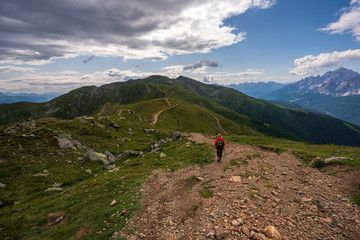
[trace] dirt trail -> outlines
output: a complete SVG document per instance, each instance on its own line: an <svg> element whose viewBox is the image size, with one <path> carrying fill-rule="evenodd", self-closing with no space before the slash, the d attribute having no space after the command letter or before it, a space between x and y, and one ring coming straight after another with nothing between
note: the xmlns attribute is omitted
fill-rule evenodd
<svg viewBox="0 0 360 240"><path fill-rule="evenodd" d="M211 164L204 167L194 167L173 172L160 172L154 175L145 183L143 207L139 216L124 230L113 235L127 239L255 239L266 239L263 230L270 225L275 227L283 239L360 239L360 214L359 207L355 205L342 193L343 179L329 176L315 169L310 168L298 160L289 152L285 152L280 155L255 146L227 143L224 161ZM213 144L214 139L210 139L198 134L192 134L190 139L196 142L202 142ZM198 190L204 190L205 185L214 195L209 198L202 198ZM199 180L194 182L192 188L186 180L195 175ZM235 165L231 165L229 161L240 158L246 160ZM132 235L126 235L130 230L134 231Z"/></svg>
<svg viewBox="0 0 360 240"><path fill-rule="evenodd" d="M153 122L151 124L152 126L156 125L156 124L158 120L159 115L165 111L169 110L175 107L181 103L174 104L176 105L171 105L171 104L167 98L165 98L165 100L167 103L169 107L160 111L153 116Z"/></svg>
<svg viewBox="0 0 360 240"><path fill-rule="evenodd" d="M171 104L168 99L169 98L165 98L166 103L167 101L168 106L171 106Z"/></svg>
<svg viewBox="0 0 360 240"><path fill-rule="evenodd" d="M226 134L228 133L221 127L219 119L214 115L211 113L210 114L216 119L218 127Z"/></svg>

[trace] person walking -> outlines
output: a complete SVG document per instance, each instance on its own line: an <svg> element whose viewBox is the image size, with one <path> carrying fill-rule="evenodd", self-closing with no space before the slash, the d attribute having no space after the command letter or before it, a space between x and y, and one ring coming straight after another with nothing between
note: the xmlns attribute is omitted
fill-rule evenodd
<svg viewBox="0 0 360 240"><path fill-rule="evenodd" d="M215 143L214 145L216 149L217 153L218 160L216 161L221 161L221 160L223 153L225 145L226 145L224 139L223 139L221 134L218 134L217 137L216 141L215 139Z"/></svg>

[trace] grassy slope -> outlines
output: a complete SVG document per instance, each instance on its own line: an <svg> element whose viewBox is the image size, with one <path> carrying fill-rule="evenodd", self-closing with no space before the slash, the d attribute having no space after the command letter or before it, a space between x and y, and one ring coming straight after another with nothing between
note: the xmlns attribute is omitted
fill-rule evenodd
<svg viewBox="0 0 360 240"><path fill-rule="evenodd" d="M116 155L127 149L145 151L149 150L151 142L168 137L168 128L165 132L157 131L151 134L145 134L143 129L153 127L143 122L135 115L125 111L121 114L126 120L115 115L92 120L75 119L71 120L43 119L36 121L36 129L30 129L19 131L12 136L3 133L8 126L0 126L0 179L6 186L0 191L0 200L5 203L5 207L0 208L0 239L7 239L74 239L86 233L85 239L109 239L114 231L119 229L126 225L128 219L140 209L141 184L155 169L163 169L171 171L195 164L203 165L212 162L213 158L211 146L193 143L191 147L186 147L186 139L166 144L160 150L167 155L164 159L159 157L159 153L148 154L143 157L129 157L115 163L118 171L108 172L102 163L91 162L81 155L87 151L83 149L72 150L68 149L60 149L54 136L60 131L70 133L72 137L88 147L102 153L107 150ZM360 148L343 147L330 145L317 146L281 139L259 136L244 136L234 135L227 138L230 142L237 142L258 145L281 152L289 148L306 161L316 157L346 156L353 158L351 162L353 168L359 169L360 163ZM174 108L174 112L169 111L158 121L171 120L171 115L179 119L183 115L183 110ZM55 183L63 183L61 192L44 192ZM186 109L192 108L196 117L210 117L204 112L200 112L200 116L196 115L197 110L201 107L189 105ZM20 137L23 132L31 132L36 135L36 139L31 140ZM35 174L42 173L44 169L49 170L50 176L36 178ZM159 108L167 105L163 99L151 100L159 104ZM155 125L156 129L166 128L169 124L159 122L159 126ZM57 224L48 225L63 215L64 219ZM118 106L108 105L108 111L116 111ZM114 207L108 206L114 198L119 203ZM139 103L131 106L140 109L145 108ZM105 126L105 130L96 126L95 121ZM110 127L112 122L117 123L121 128ZM134 136L128 135L129 128L133 129ZM86 173L85 169L92 169L92 174ZM187 125L186 120L182 118L183 126ZM123 162L127 160L131 160L127 165ZM169 99L173 104L177 100Z"/></svg>
<svg viewBox="0 0 360 240"><path fill-rule="evenodd" d="M185 89L177 86L165 85L158 85L159 87L167 96L194 104L202 106L209 109L214 112L239 124L250 128L262 133L266 135L277 137L290 139L295 140L299 140L301 139L292 134L272 125L266 124L262 122L254 120L244 115L238 113L220 105L203 97L202 97L195 93Z"/></svg>
<svg viewBox="0 0 360 240"><path fill-rule="evenodd" d="M360 134L351 128L360 130L359 126L352 125L352 128L343 121L323 115L287 109L274 104L247 96L233 89L217 86L203 84L187 78L179 77L176 83L187 89L191 89L200 95L221 105L229 109L259 121L271 124L291 133L302 139L311 143L324 144L332 143L336 144L360 146Z"/></svg>
<svg viewBox="0 0 360 240"><path fill-rule="evenodd" d="M156 127L160 129L165 130L208 133L211 134L224 133L219 127L215 118L215 117L219 119L221 127L229 134L240 134L257 136L261 136L262 134L250 128L245 125L241 125L218 114L213 112L206 108L198 105L196 105L170 98L168 101L173 105L179 104L177 106L162 113L159 117ZM160 98L133 104L114 107L113 113L121 109L128 109L133 110L136 114L149 123L152 122L154 114L169 107L164 98Z"/></svg>
<svg viewBox="0 0 360 240"><path fill-rule="evenodd" d="M97 162L91 162L82 155L87 150L83 149L72 150L59 148L54 138L56 131L70 132L72 137L93 150L102 153L107 150L116 155L127 149L146 151L150 149L151 142L168 137L166 133L156 132L152 134L144 134L143 129L150 126L131 114L124 112L125 120L121 120L115 115L111 119L87 120L87 124L81 123L79 119L73 120L60 120L50 119L37 121L36 125L43 128L29 131L36 135L36 139L30 140L22 138L19 133L12 136L0 134L0 179L5 185L0 194L0 200L6 205L0 209L0 239L7 239L71 239L81 235L81 230L88 233L86 239L108 239L116 229L123 227L130 216L139 209L139 200L141 196L140 186L146 177L156 169L169 169L173 170L195 164L204 165L212 160L212 149L205 145L195 145L191 148L187 148L184 141L177 141L164 145L161 151L168 155L164 158L159 158L159 153L148 154L143 157L137 157L127 158L115 163L119 170L111 173L106 171L104 164ZM62 183L63 192L44 192L55 183ZM60 223L49 226L49 224L61 216L65 216ZM48 169L50 176L33 176ZM116 129L109 126L113 120L121 127ZM119 203L114 207L108 206L114 198ZM94 126L94 121L104 125L105 129ZM127 134L129 128L133 129L133 137ZM92 174L86 173L85 169L92 169ZM131 159L130 163L123 165L124 161ZM95 234L104 228L103 234ZM5 127L1 127L1 134Z"/></svg>
<svg viewBox="0 0 360 240"><path fill-rule="evenodd" d="M116 105L123 104L127 104L151 99L155 98L164 97L164 93L158 91L155 87L140 83L140 84L123 85L121 88L100 88L93 86L79 88L45 103L24 103L0 104L0 124L5 124L18 121L27 118L31 117L35 119L42 117L57 117L65 119L71 119L80 116L93 114L98 109L106 103L111 103Z"/></svg>
<svg viewBox="0 0 360 240"><path fill-rule="evenodd" d="M205 107L235 122L246 126L269 136L279 137L294 140L304 140L312 143L323 144L327 143L360 146L360 133L353 129L360 130L359 126L351 125L337 119L322 115L287 109L267 102L249 97L235 90L219 86L203 84L194 80L182 77L171 79L161 76L153 76L148 78L122 83L114 83L98 88L93 86L81 88L59 97L47 103L35 106L33 111L28 111L20 117L39 117L44 115L64 118L68 119L83 115L91 115L105 103L120 104L128 104L167 96L176 99ZM19 105L0 105L0 124L20 119L18 114L11 114L9 109L16 109Z"/></svg>

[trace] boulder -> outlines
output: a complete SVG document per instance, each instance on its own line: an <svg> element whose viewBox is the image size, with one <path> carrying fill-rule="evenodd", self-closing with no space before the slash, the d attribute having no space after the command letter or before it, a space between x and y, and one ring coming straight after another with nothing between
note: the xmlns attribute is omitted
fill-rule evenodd
<svg viewBox="0 0 360 240"><path fill-rule="evenodd" d="M241 183L242 179L241 181L241 176L232 176L229 180L230 182L234 182Z"/></svg>
<svg viewBox="0 0 360 240"><path fill-rule="evenodd" d="M21 135L22 138L23 136L23 138L31 140L36 138L36 136L34 134L30 133L25 133Z"/></svg>
<svg viewBox="0 0 360 240"><path fill-rule="evenodd" d="M110 204L110 206L115 206L117 203L116 199L115 201L114 199Z"/></svg>
<svg viewBox="0 0 360 240"><path fill-rule="evenodd" d="M154 133L155 129L144 129L144 132L148 134L153 133Z"/></svg>
<svg viewBox="0 0 360 240"><path fill-rule="evenodd" d="M269 238L277 240L282 240L282 236L281 235L274 226L267 226L264 230L264 234Z"/></svg>
<svg viewBox="0 0 360 240"><path fill-rule="evenodd" d="M162 145L166 143L166 140L162 139L161 139L153 145L150 147L153 149L157 149Z"/></svg>
<svg viewBox="0 0 360 240"><path fill-rule="evenodd" d="M0 187L2 188L6 186L6 185L0 182Z"/></svg>
<svg viewBox="0 0 360 240"><path fill-rule="evenodd" d="M51 174L41 173L37 173L39 174L35 174L34 176L39 177L45 177L50 175Z"/></svg>
<svg viewBox="0 0 360 240"><path fill-rule="evenodd" d="M113 122L111 122L110 125L111 127L116 128L120 128L120 127L117 123Z"/></svg>
<svg viewBox="0 0 360 240"><path fill-rule="evenodd" d="M4 204L1 200L0 203L0 208L4 206Z"/></svg>
<svg viewBox="0 0 360 240"><path fill-rule="evenodd" d="M108 160L111 162L113 162L117 160L115 156L110 152L107 150L103 153L108 156Z"/></svg>
<svg viewBox="0 0 360 240"><path fill-rule="evenodd" d="M61 133L63 134L57 134L59 135L55 137L57 140L60 148L69 148L75 150L78 148L84 148L79 141L75 140L71 137L71 134L65 134Z"/></svg>
<svg viewBox="0 0 360 240"><path fill-rule="evenodd" d="M86 157L90 159L90 161L100 161L104 163L105 165L109 165L110 164L107 160L107 155L100 153L92 151L88 151L85 156Z"/></svg>
<svg viewBox="0 0 360 240"><path fill-rule="evenodd" d="M105 129L105 126L95 121L94 122L95 126L96 126L102 129Z"/></svg>
<svg viewBox="0 0 360 240"><path fill-rule="evenodd" d="M49 189L45 190L45 192L58 191L62 191L63 189L59 187L50 187L52 188L47 188Z"/></svg>
<svg viewBox="0 0 360 240"><path fill-rule="evenodd" d="M349 158L343 157L332 157L324 159L325 164L327 164L333 162L346 160Z"/></svg>
<svg viewBox="0 0 360 240"><path fill-rule="evenodd" d="M174 131L172 134L171 138L173 138L175 140L181 138L183 136L181 132L178 131Z"/></svg>
<svg viewBox="0 0 360 240"><path fill-rule="evenodd" d="M241 230L249 239L251 236L250 232L246 225L242 225L241 228Z"/></svg>
<svg viewBox="0 0 360 240"><path fill-rule="evenodd" d="M252 237L252 239L259 240L268 240L268 239L264 234L260 233L254 233Z"/></svg>
<svg viewBox="0 0 360 240"><path fill-rule="evenodd" d="M14 127L9 127L4 130L4 134L14 136L17 134L17 129Z"/></svg>
<svg viewBox="0 0 360 240"><path fill-rule="evenodd" d="M126 157L133 156L142 156L144 153L140 151L128 150L123 151L120 155L119 155L115 158L118 160L120 160Z"/></svg>
<svg viewBox="0 0 360 240"><path fill-rule="evenodd" d="M166 156L166 154L161 152L160 154L160 158L165 158Z"/></svg>

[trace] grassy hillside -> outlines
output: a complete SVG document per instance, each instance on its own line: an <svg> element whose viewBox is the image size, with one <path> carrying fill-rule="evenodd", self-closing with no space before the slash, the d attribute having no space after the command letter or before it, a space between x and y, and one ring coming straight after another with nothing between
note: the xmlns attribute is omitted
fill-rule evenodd
<svg viewBox="0 0 360 240"><path fill-rule="evenodd" d="M360 126L352 125L340 120L328 116L284 108L274 104L247 96L233 89L212 85L207 85L185 77L180 77L171 84L180 85L184 88L191 90L204 97L222 106L258 121L270 124L293 134L299 138L311 143L322 144L335 144L360 146ZM142 81L153 81L151 77Z"/></svg>
<svg viewBox="0 0 360 240"><path fill-rule="evenodd" d="M130 85L125 85L120 88L113 89L107 88L100 88L93 86L79 88L45 103L24 103L0 104L0 124L5 124L17 121L31 117L36 119L42 117L57 117L65 119L71 119L80 116L93 114L97 110L106 103L121 104L127 104L165 96L163 92L157 90L154 86L143 84L132 84Z"/></svg>
<svg viewBox="0 0 360 240"><path fill-rule="evenodd" d="M170 171L194 165L202 166L213 161L213 148L205 144L197 144L185 138L174 139L172 130L203 132L207 134L214 134L220 132L215 117L218 118L223 129L232 135L226 137L227 141L258 145L274 151L280 152L290 149L299 157L308 162L316 157L344 156L350 158L342 163L352 169L360 169L360 148L343 147L330 145L314 146L309 144L264 136L244 125L242 126L200 105L209 103L219 111L232 112L210 102L201 102L202 97L198 97L200 106L169 98L170 105L181 104L162 113L154 127L150 125L152 115L169 106L168 102L162 97L142 102L124 105L105 104L97 108L92 117L81 117L70 120L63 120L55 118L44 118L36 120L27 120L9 125L0 126L0 181L2 185L0 193L0 239L109 239L113 233L127 225L129 219L139 211L142 195L141 186L148 176L159 170ZM101 161L91 161L88 157L90 150L104 155L108 165ZM160 140L172 139L164 143L154 152L154 147ZM60 147L58 139L68 140L66 147ZM234 114L239 117L238 121L251 121L246 117ZM167 94L178 89L173 87L165 89ZM154 85L148 87L156 89L161 86ZM148 133L144 129L155 129ZM110 206L114 199L117 204Z"/></svg>
<svg viewBox="0 0 360 240"><path fill-rule="evenodd" d="M160 123L151 134L143 131L153 127L139 118L135 112L123 111L121 117L117 115L81 118L66 120L51 118L34 121L23 121L19 123L0 127L0 182L5 185L0 191L0 200L3 204L0 208L0 239L109 239L114 232L126 226L129 220L140 208L140 200L142 196L141 185L148 176L159 169L170 171L194 165L202 165L213 162L213 150L209 145L192 143L185 138L168 142L160 146L160 150L151 152L152 145L160 140L169 138L173 132L160 129L168 123ZM227 141L258 145L264 148L279 152L289 149L302 159L308 162L316 157L344 156L350 158L344 162L351 169L360 169L360 148L343 147L330 145L315 146L298 142L261 136L246 136L232 135ZM128 150L142 151L143 155L129 155L106 165L100 161L91 161L85 155L89 149L101 153L110 153L116 157ZM76 149L60 148L57 138L66 135L82 145L75 144ZM158 121L172 120L171 116L178 118L177 112L169 112ZM109 206L113 199L117 202L114 206ZM134 104L134 109L142 107ZM154 100L160 103L162 99Z"/></svg>
<svg viewBox="0 0 360 240"><path fill-rule="evenodd" d="M247 126L238 124L233 121L222 116L204 107L173 99L168 99L172 106L176 105L176 107L163 112L159 117L158 121L155 126L163 130L169 130L189 132L196 132L213 134L214 135L218 133L227 134L237 134L259 136L264 135L254 130ZM131 109L143 119L148 122L152 122L154 114L169 107L167 102L162 98L118 107L118 108ZM218 118L221 129L217 122Z"/></svg>
<svg viewBox="0 0 360 240"><path fill-rule="evenodd" d="M15 125L0 127L0 182L6 186L1 188L0 197L2 204L0 208L0 239L77 239L86 235L85 239L109 239L115 230L121 228L126 225L128 219L139 209L141 194L140 187L145 178L156 169L173 170L195 164L203 165L212 161L212 150L209 146L193 144L189 149L186 144L187 140L175 140L161 145L159 151L151 152L151 146L160 140L169 138L172 134L168 132L155 131L147 134L144 129L151 127L131 112L124 111L121 119L117 116L90 118L80 118L72 120L42 119L35 121L24 121ZM85 155L89 149L101 153L111 153L115 157L127 150L142 151L143 155L130 155L106 165L100 161L90 161ZM81 143L82 148L75 144L76 149L66 148L60 148L56 137L60 137L71 133L70 138ZM116 205L111 208L110 203L114 200L118 201ZM167 156L159 157L161 152Z"/></svg>
<svg viewBox="0 0 360 240"><path fill-rule="evenodd" d="M137 103L142 101L166 97L173 98L180 101L202 106L216 113L237 123L269 136L285 138L293 140L301 140L318 144L334 144L360 146L360 127L327 116L301 111L288 109L281 106L247 96L233 89L212 85L204 84L188 78L182 77L171 79L161 76L154 76L147 78L125 82L108 84L98 88L93 86L77 89L59 97L47 103L35 105L31 104L26 108L20 104L0 105L0 123L4 124L28 117L38 118L43 116L58 117L69 119L84 115L90 115L97 111L106 103L110 103L116 105Z"/></svg>

